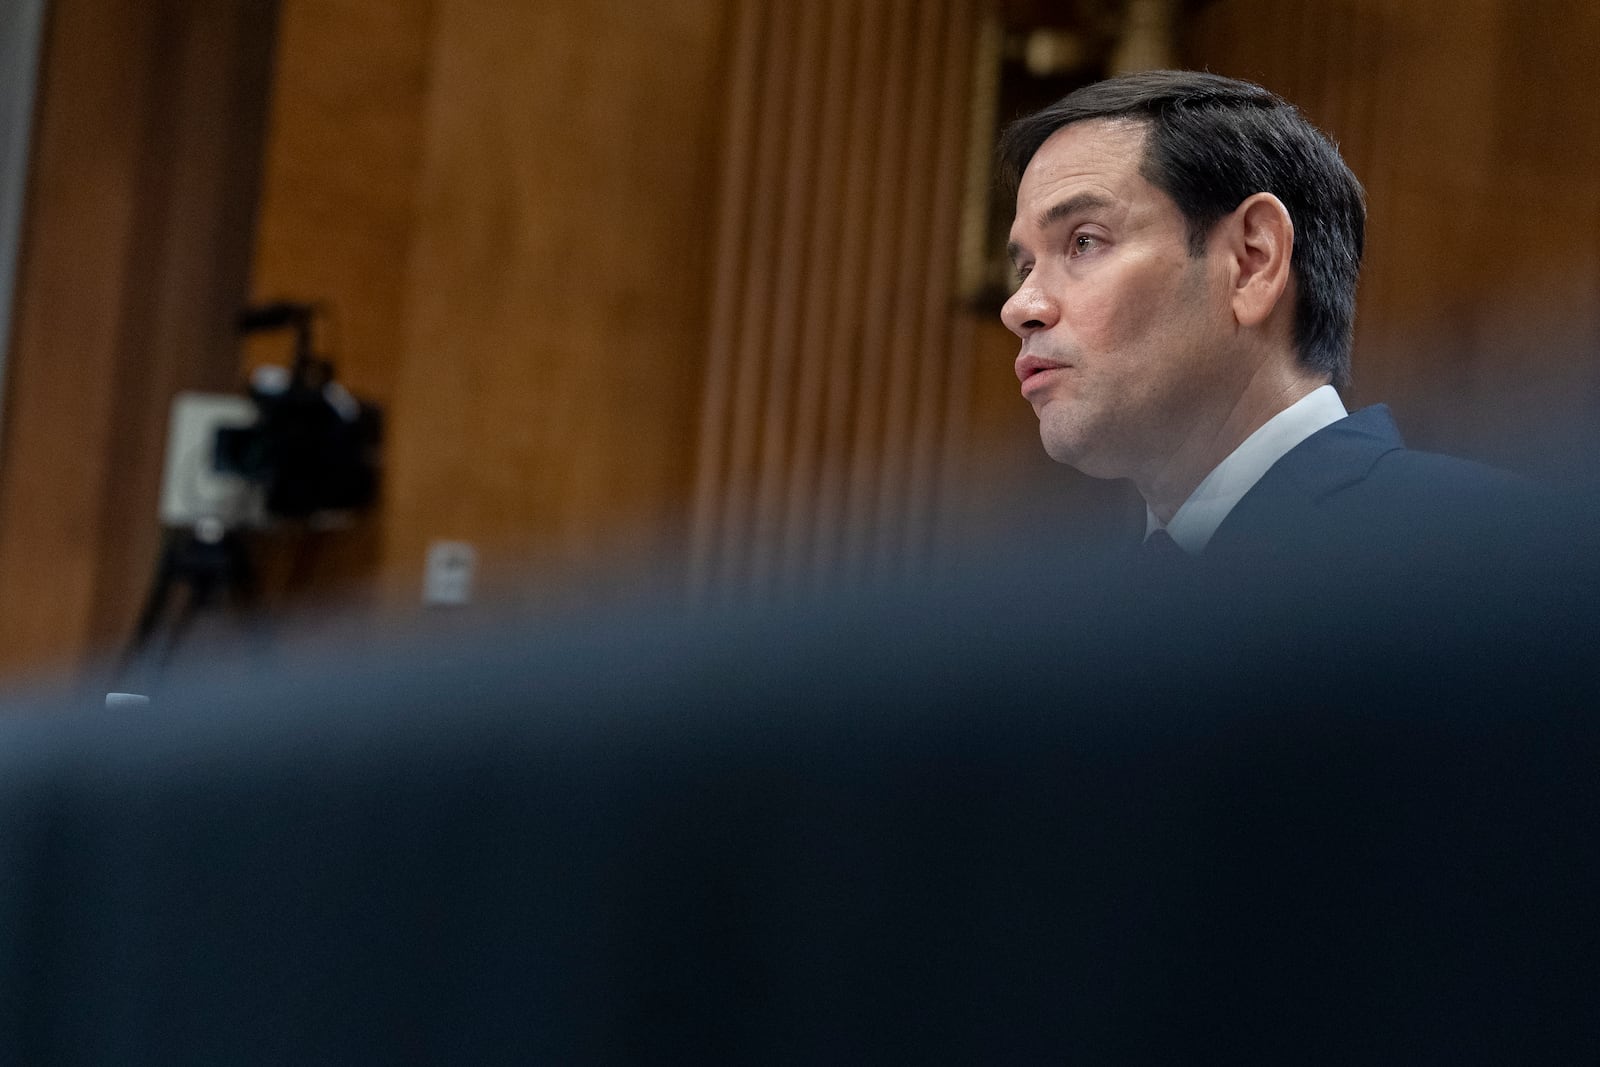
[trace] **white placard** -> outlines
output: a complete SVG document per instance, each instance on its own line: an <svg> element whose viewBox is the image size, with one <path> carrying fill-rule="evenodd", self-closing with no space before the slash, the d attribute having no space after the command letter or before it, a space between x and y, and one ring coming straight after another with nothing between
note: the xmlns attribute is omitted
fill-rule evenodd
<svg viewBox="0 0 1600 1067"><path fill-rule="evenodd" d="M433 541L427 551L422 600L425 606L455 606L470 603L477 556L474 545L461 541Z"/></svg>

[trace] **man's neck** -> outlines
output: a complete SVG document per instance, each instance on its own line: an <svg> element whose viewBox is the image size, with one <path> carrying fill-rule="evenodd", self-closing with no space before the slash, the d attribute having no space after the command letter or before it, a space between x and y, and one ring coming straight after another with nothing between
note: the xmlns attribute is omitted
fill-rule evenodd
<svg viewBox="0 0 1600 1067"><path fill-rule="evenodd" d="M1205 477L1266 422L1327 382L1326 378L1303 370L1296 360L1292 366L1262 364L1230 408L1195 422L1172 455L1147 478L1135 478L1136 485L1151 511L1163 524L1168 523Z"/></svg>

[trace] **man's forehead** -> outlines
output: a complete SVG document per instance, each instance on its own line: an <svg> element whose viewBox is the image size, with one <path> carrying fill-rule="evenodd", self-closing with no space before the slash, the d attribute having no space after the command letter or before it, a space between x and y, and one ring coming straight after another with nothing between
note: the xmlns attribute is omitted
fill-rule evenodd
<svg viewBox="0 0 1600 1067"><path fill-rule="evenodd" d="M1083 120L1058 129L1043 142L1024 170L1018 189L1018 209L1028 200L1049 195L1076 180L1095 180L1114 183L1139 178L1148 136L1148 123L1142 120L1119 118Z"/></svg>

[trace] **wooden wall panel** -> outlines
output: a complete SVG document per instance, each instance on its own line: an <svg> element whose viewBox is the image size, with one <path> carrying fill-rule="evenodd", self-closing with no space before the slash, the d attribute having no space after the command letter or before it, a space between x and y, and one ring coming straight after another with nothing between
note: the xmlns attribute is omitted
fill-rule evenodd
<svg viewBox="0 0 1600 1067"><path fill-rule="evenodd" d="M252 301L288 299L324 305L328 314L319 321L318 342L334 360L339 380L358 395L390 409L396 397L406 333L410 254L414 236L433 41L433 0L281 0L271 119L251 284ZM325 533L301 531L262 546L263 591L272 612L302 601L336 598L345 609L370 602L381 572L381 518L369 513L349 527ZM293 350L287 333L251 338L241 350L241 375L259 363L288 361Z"/></svg>
<svg viewBox="0 0 1600 1067"><path fill-rule="evenodd" d="M965 409L952 401L949 383L965 359L963 313L954 303L954 258L971 86L971 50L981 11L967 0L838 0L790 8L750 1L741 4L729 112L713 323L699 451L691 582L701 597L757 596L834 579L872 581L915 570L935 528L940 446Z"/></svg>
<svg viewBox="0 0 1600 1067"><path fill-rule="evenodd" d="M1600 264L1600 92L1600 7L1582 0L1495 0L1387 2L1376 0L1316 0L1291 6L1264 0L1213 0L1190 23L1184 47L1187 63L1260 81L1292 100L1336 139L1369 193L1369 233L1357 321L1355 402L1390 401L1413 443L1467 452L1536 470L1563 461L1551 452L1594 416L1600 397Z"/></svg>
<svg viewBox="0 0 1600 1067"><path fill-rule="evenodd" d="M168 404L178 388L221 388L232 379L231 317L245 292L274 16L271 0L225 0L200 6L173 0L134 5L103 0L56 0L51 7L43 56L0 452L0 672L62 665L126 640L154 567L158 538L156 509Z"/></svg>
<svg viewBox="0 0 1600 1067"><path fill-rule="evenodd" d="M425 546L436 538L477 542L490 569L520 561L569 570L596 565L611 553L650 554L682 529L690 482L706 328L709 231L715 200L727 6L724 0L696 0L640 10L619 0L529 4L515 0L437 0L434 11L420 191L407 286L407 323L392 399L391 469L383 522L385 585L395 606L417 603Z"/></svg>
<svg viewBox="0 0 1600 1067"><path fill-rule="evenodd" d="M466 540L479 546L487 590L531 567L550 580L624 556L649 557L682 533L691 471L707 310L705 294L721 115L727 0L704 0L641 11L618 0L573 0L544 4L497 0L284 0L273 126L253 287L257 299L285 296L328 302L336 317L327 344L346 385L384 405L388 416L384 494L375 515L302 553L287 592L375 603L401 615L418 610L425 546L437 539ZM282 340L250 345L247 365L282 353Z"/></svg>
<svg viewBox="0 0 1600 1067"><path fill-rule="evenodd" d="M333 315L323 338L336 360L340 380L356 392L382 402L390 401L403 344L407 274L421 161L431 42L433 0L281 0L278 55L251 288L253 300L291 299L325 302ZM247 363L283 357L288 350L284 336L250 345Z"/></svg>
<svg viewBox="0 0 1600 1067"><path fill-rule="evenodd" d="M982 509L998 483L1072 484L1039 454L1032 417L1008 373L1015 340L953 302L954 253L972 87L971 58L986 0L824 0L806 5L704 0L640 10L619 0L285 0L251 294L328 300L338 319L329 342L346 382L389 408L387 496L371 523L322 559L310 584L385 590L390 607L414 610L426 543L447 537L479 543L491 571L531 562L569 573L651 556L689 534L694 588L713 595L752 595L918 572L952 511ZM0 668L71 655L122 634L148 571L161 428L172 389L232 387L240 368L227 321L241 299L274 3L256 0L204 5L58 0L50 28L0 468ZM1216 0L1192 7L1182 44L1186 62L1264 80L1336 135L1372 194L1371 249L1359 316L1356 400L1391 399L1419 443L1455 447L1486 426L1552 419L1594 403L1600 263L1594 5L1551 0L1525 11L1508 1ZM967 480L990 450L1003 462L1000 479Z"/></svg>

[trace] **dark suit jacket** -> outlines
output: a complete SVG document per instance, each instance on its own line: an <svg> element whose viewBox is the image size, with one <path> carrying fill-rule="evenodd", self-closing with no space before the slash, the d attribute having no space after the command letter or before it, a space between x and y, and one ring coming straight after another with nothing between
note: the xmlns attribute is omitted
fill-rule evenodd
<svg viewBox="0 0 1600 1067"><path fill-rule="evenodd" d="M1317 571L1403 567L1513 561L1524 555L1528 540L1543 537L1557 522L1553 497L1529 481L1478 463L1407 449L1386 405L1362 409L1308 437L1271 467L1220 525L1203 555L1214 564L1233 567L1302 568Z"/></svg>

